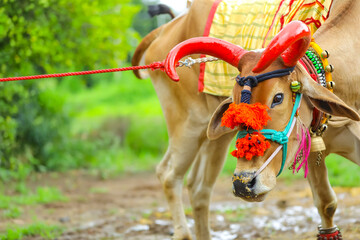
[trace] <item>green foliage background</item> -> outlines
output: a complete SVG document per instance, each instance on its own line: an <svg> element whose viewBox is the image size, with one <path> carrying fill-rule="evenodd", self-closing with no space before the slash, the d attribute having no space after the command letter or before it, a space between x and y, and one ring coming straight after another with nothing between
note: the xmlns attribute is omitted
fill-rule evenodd
<svg viewBox="0 0 360 240"><path fill-rule="evenodd" d="M117 67L126 61L130 52L134 49L139 38L137 33L130 28L133 18L140 8L129 0L114 1L110 0L95 0L91 1L71 0L30 0L26 1L12 0L0 0L0 76L14 76L85 70L109 67ZM37 170L46 169L55 169L59 165L50 160L59 153L70 139L70 114L66 107L66 97L58 91L58 87L62 84L62 80L45 80L23 82L3 83L0 86L0 150L1 168L16 169L23 163L29 164ZM74 84L67 81L67 90L72 91L84 86L88 87L94 84L94 77L89 77Z"/></svg>

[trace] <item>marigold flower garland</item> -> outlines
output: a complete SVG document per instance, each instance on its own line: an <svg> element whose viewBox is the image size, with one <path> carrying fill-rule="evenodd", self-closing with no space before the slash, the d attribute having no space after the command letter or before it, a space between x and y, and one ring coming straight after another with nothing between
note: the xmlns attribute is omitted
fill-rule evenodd
<svg viewBox="0 0 360 240"><path fill-rule="evenodd" d="M255 130L259 131L263 129L263 127L267 125L268 120L272 118L268 115L267 111L269 107L260 103L251 104L243 103L237 104L233 103L229 105L229 107L224 113L222 119L222 124L220 125L233 129L236 127L244 127L247 131L251 130ZM270 144L260 132L253 132L248 134L243 138L237 139L236 144L236 149L231 154L235 157L240 158L244 157L248 160L250 160L255 156L263 156L264 152L270 147Z"/></svg>
<svg viewBox="0 0 360 240"><path fill-rule="evenodd" d="M240 158L244 157L248 160L251 160L253 156L263 156L264 152L270 147L270 144L261 133L256 132L252 134L247 134L244 138L238 139L237 138L236 145L236 150L232 151L231 154L235 157Z"/></svg>
<svg viewBox="0 0 360 240"><path fill-rule="evenodd" d="M252 129L253 130L261 130L267 123L267 121L271 119L267 112L268 106L264 105L260 103L251 104L243 103L238 104L232 103L223 115L222 120L222 125L232 129L239 126L246 128L246 130Z"/></svg>

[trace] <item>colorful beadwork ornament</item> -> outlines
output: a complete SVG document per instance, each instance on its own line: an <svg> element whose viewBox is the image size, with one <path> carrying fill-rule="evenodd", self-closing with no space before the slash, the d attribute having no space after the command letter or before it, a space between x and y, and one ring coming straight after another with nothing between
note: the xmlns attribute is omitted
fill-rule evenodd
<svg viewBox="0 0 360 240"><path fill-rule="evenodd" d="M325 70L322 61L320 57L315 50L314 50L310 48L310 49L307 50L306 55L310 60L314 66L316 70L320 83L323 87L326 87L326 81Z"/></svg>
<svg viewBox="0 0 360 240"><path fill-rule="evenodd" d="M333 226L335 227L325 229L321 227L321 224L318 228L318 232L317 237L318 240L343 240L342 235L338 227L337 226Z"/></svg>
<svg viewBox="0 0 360 240"><path fill-rule="evenodd" d="M333 88L335 84L332 80L331 74L334 70L333 66L329 64L327 58L329 57L329 53L325 50L322 50L321 47L312 40L310 47L307 52L306 55L312 62L315 67L318 74L319 79L322 86L333 92ZM321 121L322 125L317 129L311 132L311 152L318 152L318 159L317 164L319 164L321 159L322 151L326 150L326 146L322 137L323 134L327 128L327 123L331 116L325 114Z"/></svg>
<svg viewBox="0 0 360 240"><path fill-rule="evenodd" d="M295 93L300 91L301 87L301 83L298 81L292 81L290 87L293 93L294 91Z"/></svg>

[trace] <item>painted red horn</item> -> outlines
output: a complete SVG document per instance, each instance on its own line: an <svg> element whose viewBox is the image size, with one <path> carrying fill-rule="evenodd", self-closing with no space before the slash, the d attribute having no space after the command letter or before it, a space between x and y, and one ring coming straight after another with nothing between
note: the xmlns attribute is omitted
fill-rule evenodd
<svg viewBox="0 0 360 240"><path fill-rule="evenodd" d="M274 38L269 44L267 48L266 48L257 64L252 71L256 73L260 72L266 69L280 54L284 62L285 66L290 67L295 66L297 62L305 53L309 46L311 39L311 34L310 30L306 24L300 21L293 21L286 25Z"/></svg>
<svg viewBox="0 0 360 240"><path fill-rule="evenodd" d="M221 59L227 62L233 66L237 67L240 60L243 55L248 52L242 48L229 42L220 39L208 37L195 37L182 42L175 46L169 53L166 58L164 62L165 67L165 71L170 78L175 81L179 81L179 77L175 69L177 62L182 58L188 55L193 54L205 54L213 56Z"/></svg>

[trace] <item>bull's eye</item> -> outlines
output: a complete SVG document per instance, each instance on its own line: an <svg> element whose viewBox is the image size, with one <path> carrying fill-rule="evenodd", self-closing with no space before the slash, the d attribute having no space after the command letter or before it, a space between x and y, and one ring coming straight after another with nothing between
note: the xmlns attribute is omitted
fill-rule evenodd
<svg viewBox="0 0 360 240"><path fill-rule="evenodd" d="M271 105L271 108L273 108L277 105L281 104L283 101L284 96L283 93L279 93L275 95L273 99L273 101Z"/></svg>

